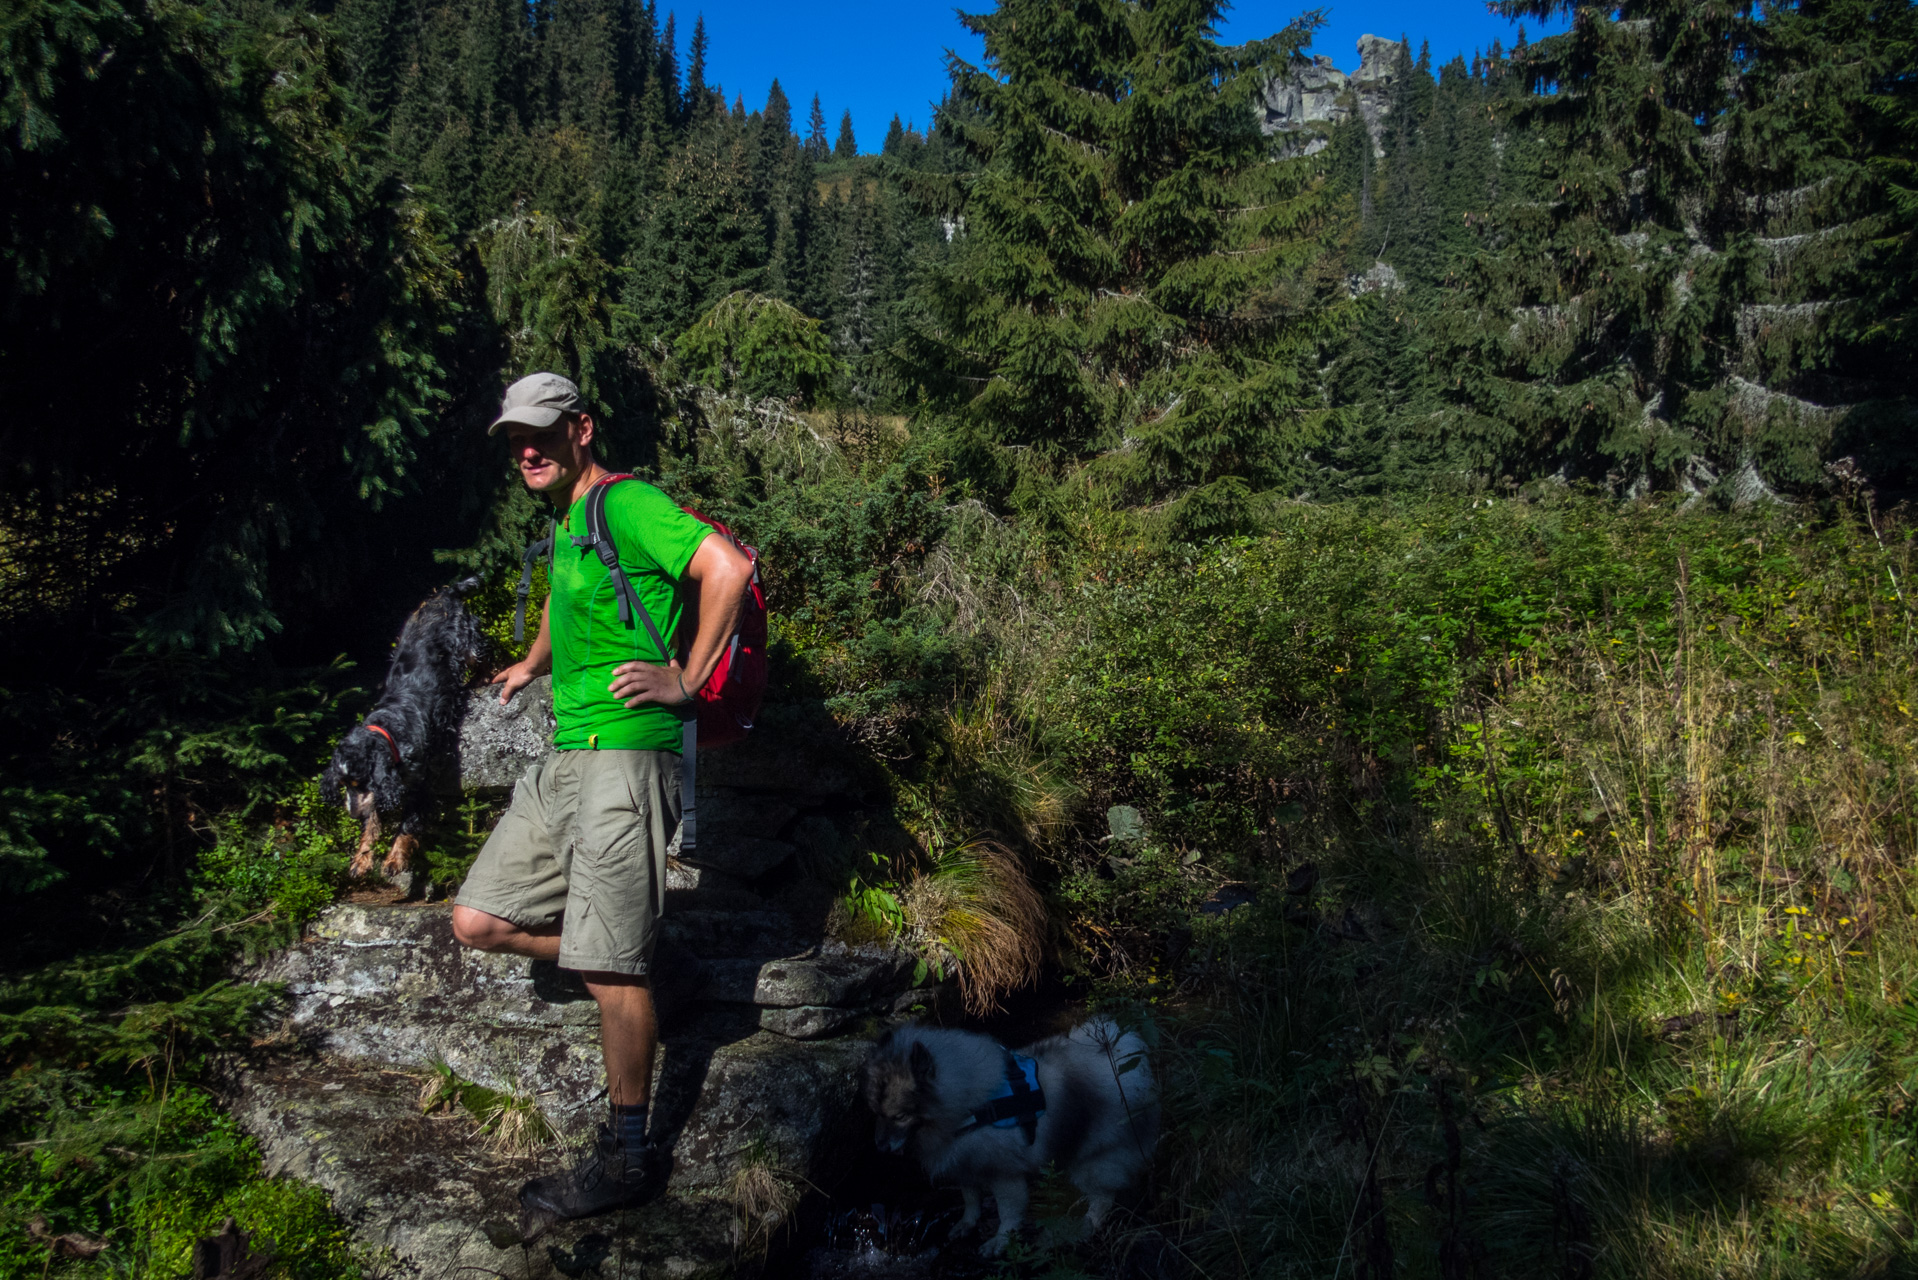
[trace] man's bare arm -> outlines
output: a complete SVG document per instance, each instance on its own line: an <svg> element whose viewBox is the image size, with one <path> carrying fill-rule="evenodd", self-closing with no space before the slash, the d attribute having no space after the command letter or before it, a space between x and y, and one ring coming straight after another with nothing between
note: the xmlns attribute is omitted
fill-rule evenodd
<svg viewBox="0 0 1918 1280"><path fill-rule="evenodd" d="M499 701L506 705L516 693L539 675L550 669L552 654L548 613L550 606L550 597L541 609L538 631L526 658L506 668L493 677L491 682L504 684Z"/></svg>
<svg viewBox="0 0 1918 1280"><path fill-rule="evenodd" d="M676 659L663 665L634 661L616 667L610 691L630 709L648 703L675 705L686 701L710 678L733 633L752 572L751 562L726 538L715 533L707 536L695 553L684 577L697 587L699 625L683 668Z"/></svg>

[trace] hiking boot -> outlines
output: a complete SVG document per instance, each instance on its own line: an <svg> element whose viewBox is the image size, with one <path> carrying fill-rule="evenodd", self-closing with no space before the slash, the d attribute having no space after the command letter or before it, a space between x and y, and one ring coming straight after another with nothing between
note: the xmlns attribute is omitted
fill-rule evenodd
<svg viewBox="0 0 1918 1280"><path fill-rule="evenodd" d="M531 1240L554 1221L588 1217L645 1204L663 1191L668 1169L666 1154L652 1144L633 1150L618 1141L610 1125L601 1123L594 1141L570 1170L533 1179L523 1186L518 1196Z"/></svg>

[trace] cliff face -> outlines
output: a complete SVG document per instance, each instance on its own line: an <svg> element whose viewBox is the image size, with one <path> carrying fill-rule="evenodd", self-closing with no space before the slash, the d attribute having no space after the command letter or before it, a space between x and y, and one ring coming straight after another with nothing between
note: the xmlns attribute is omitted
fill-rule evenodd
<svg viewBox="0 0 1918 1280"><path fill-rule="evenodd" d="M1269 81L1256 103L1264 134L1297 133L1305 135L1287 147L1293 154L1312 154L1327 145L1316 126L1333 126L1350 118L1355 111L1364 119L1376 155L1382 156L1382 134L1401 43L1368 34L1357 40L1360 66L1349 75L1336 69L1328 55L1296 59L1286 71Z"/></svg>

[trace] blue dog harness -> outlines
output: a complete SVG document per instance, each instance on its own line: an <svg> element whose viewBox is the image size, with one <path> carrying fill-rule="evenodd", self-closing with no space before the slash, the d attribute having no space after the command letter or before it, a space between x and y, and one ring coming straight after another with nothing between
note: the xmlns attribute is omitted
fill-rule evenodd
<svg viewBox="0 0 1918 1280"><path fill-rule="evenodd" d="M1046 1108L1044 1093L1038 1083L1035 1060L1004 1051L1005 1075L999 1092L983 1106L972 1112L970 1121L955 1132L954 1138L983 1127L1010 1128L1016 1126L1022 1130L1029 1146L1036 1140L1036 1121Z"/></svg>

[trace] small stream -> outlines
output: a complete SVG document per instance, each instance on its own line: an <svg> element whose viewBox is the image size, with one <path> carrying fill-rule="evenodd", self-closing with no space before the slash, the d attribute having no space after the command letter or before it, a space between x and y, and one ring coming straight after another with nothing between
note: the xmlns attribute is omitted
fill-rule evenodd
<svg viewBox="0 0 1918 1280"><path fill-rule="evenodd" d="M806 1251L800 1272L809 1280L860 1280L865 1277L945 1277L969 1274L968 1264L974 1264L981 1275L986 1269L975 1253L967 1258L966 1242L949 1242L950 1230L961 1214L956 1207L942 1213L926 1208L890 1211L880 1202L863 1209L847 1209L831 1214L825 1228L823 1242Z"/></svg>

